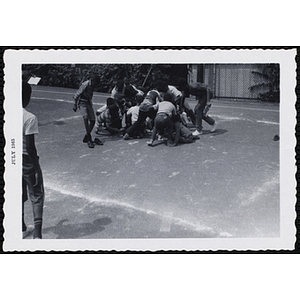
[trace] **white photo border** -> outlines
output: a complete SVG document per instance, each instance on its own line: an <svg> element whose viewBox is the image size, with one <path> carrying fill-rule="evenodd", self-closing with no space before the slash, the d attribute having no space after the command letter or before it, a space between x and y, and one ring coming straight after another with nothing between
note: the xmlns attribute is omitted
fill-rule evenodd
<svg viewBox="0 0 300 300"><path fill-rule="evenodd" d="M15 50L7 49L4 53L4 112L4 135L6 142L4 151L5 155L5 168L4 179L5 183L4 206L4 240L3 247L4 251L84 251L88 250L101 251L161 251L180 250L192 251L199 250L204 251L215 250L250 250L254 251L265 250L293 250L296 242L295 212L296 198L296 182L295 177L296 169L295 154L296 140L295 136L296 118L296 95L295 91L296 83L296 49L245 49L215 50L206 49L156 50L142 49L136 50L128 49L89 50L71 49L29 50L23 49ZM21 205L20 199L21 195L22 153L22 130L21 87L21 64L36 64L45 62L50 63L171 63L280 63L280 69L280 186L280 208L281 230L279 238L270 238L258 239L254 238L190 239L111 239L37 240L23 240L20 233L21 223L20 217ZM13 139L15 143L16 163L12 164L11 149Z"/></svg>

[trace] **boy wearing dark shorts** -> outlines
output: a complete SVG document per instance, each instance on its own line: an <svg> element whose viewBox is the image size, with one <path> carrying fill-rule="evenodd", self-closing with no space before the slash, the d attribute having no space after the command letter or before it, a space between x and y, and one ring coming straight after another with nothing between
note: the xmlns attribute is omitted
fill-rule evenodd
<svg viewBox="0 0 300 300"><path fill-rule="evenodd" d="M161 135L166 131L167 131L168 137L167 145L171 147L177 145L178 140L176 139L175 143L172 142L172 134L174 126L174 123L176 122L177 112L175 107L173 103L172 97L170 94L166 93L164 96L164 100L162 102L158 103L158 109L157 114L154 120L154 127L152 133L150 143L149 141L148 146L153 146L156 136L157 130Z"/></svg>
<svg viewBox="0 0 300 300"><path fill-rule="evenodd" d="M100 83L100 76L94 76L88 80L83 82L78 90L74 96L74 104L73 109L76 113L78 107L82 114L86 131L86 134L83 140L84 143L88 143L88 148L94 148L94 143L92 139L91 134L95 124L95 115L93 107L92 99L95 87ZM98 138L98 140L102 145L102 143ZM97 140L94 141L97 142Z"/></svg>

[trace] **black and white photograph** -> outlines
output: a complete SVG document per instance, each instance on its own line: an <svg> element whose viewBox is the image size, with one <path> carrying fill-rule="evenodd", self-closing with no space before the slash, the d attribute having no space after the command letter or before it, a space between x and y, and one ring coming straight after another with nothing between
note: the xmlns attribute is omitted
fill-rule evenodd
<svg viewBox="0 0 300 300"><path fill-rule="evenodd" d="M4 251L68 250L72 251L97 250L135 251L184 250L280 250L293 249L295 241L295 186L295 129L296 77L295 50L133 50L20 50L5 50L4 57L5 156Z"/></svg>

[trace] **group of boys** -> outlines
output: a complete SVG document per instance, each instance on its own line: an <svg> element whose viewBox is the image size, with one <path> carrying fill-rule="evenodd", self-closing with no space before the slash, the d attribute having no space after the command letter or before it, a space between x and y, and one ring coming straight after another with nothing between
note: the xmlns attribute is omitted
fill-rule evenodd
<svg viewBox="0 0 300 300"><path fill-rule="evenodd" d="M180 142L190 142L195 139L198 139L202 132L202 120L205 120L208 124L212 125L211 132L216 131L216 122L207 113L211 104L212 93L209 87L204 84L199 83L188 85L185 79L179 80L177 87L168 84L164 81L156 81L154 88L145 94L130 83L128 79L122 80L118 80L107 101L106 105L97 110L96 116L93 108L92 99L94 90L100 82L99 76L95 75L88 80L84 81L74 96L74 105L73 109L76 113L78 107L83 116L86 133L82 141L87 143L89 148L94 148L94 144L103 145L99 138L92 139L91 133L96 123L96 133L101 135L101 129L103 125L110 134L122 133L125 140L136 137L144 137L147 133L146 128L152 130L151 139L148 145L153 146L157 136L160 138L167 135L167 146L175 146ZM190 106L186 98L190 96L190 94L195 95L198 102L194 110ZM187 128L186 124L189 119L195 126L196 130L192 132Z"/></svg>
<svg viewBox="0 0 300 300"><path fill-rule="evenodd" d="M157 82L154 89L150 90L146 95L128 82L118 81L110 96L107 100L107 104L96 112L97 120L97 126L104 124L106 130L112 134L123 132L124 140L136 137L144 137L146 130L146 121L152 121L152 134L148 145L153 147L157 133L162 137L166 133L168 146L176 146L179 142L186 143L198 138L202 131L202 119L212 125L211 133L216 130L216 122L207 115L212 94L208 86L201 84L188 85L185 80L180 80L177 88L162 81ZM23 168L22 185L23 189L22 198L22 227L23 239L33 232L33 238L42 239L42 230L44 195L44 189L42 172L39 163L39 159L35 145L35 136L38 132L38 122L36 116L26 110L31 97L31 88L27 81L25 74L22 78L23 129ZM83 116L86 133L83 140L92 149L95 144L104 145L97 137L93 140L91 134L96 122L92 99L94 91L100 81L99 76L95 76L83 82L74 97L74 104L73 108L75 112L79 109ZM25 223L24 210L24 203L29 199L31 200L34 223L34 228L28 228ZM195 95L199 101L193 111L186 100L190 94ZM187 116L197 128L192 133L186 126ZM126 126L122 129L122 117L125 122Z"/></svg>

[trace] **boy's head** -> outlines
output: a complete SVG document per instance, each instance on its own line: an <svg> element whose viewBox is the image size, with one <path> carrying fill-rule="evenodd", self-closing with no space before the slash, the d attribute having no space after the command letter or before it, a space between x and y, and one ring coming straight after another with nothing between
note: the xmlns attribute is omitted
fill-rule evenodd
<svg viewBox="0 0 300 300"><path fill-rule="evenodd" d="M165 93L163 98L165 102L166 101L173 103L173 99L171 95L172 94L166 93Z"/></svg>
<svg viewBox="0 0 300 300"><path fill-rule="evenodd" d="M107 103L107 107L108 107L115 104L115 100L114 99L110 97L111 98L107 98L106 105Z"/></svg>
<svg viewBox="0 0 300 300"><path fill-rule="evenodd" d="M111 104L113 105L108 106L109 111L111 116L115 118L115 117L119 116L119 109L117 105L115 104Z"/></svg>
<svg viewBox="0 0 300 300"><path fill-rule="evenodd" d="M185 89L187 85L187 80L184 78L179 78L177 82L177 86L180 91L181 89L181 91Z"/></svg>
<svg viewBox="0 0 300 300"><path fill-rule="evenodd" d="M124 85L124 84L123 80L118 80L116 83L116 89L118 92L122 92Z"/></svg>
<svg viewBox="0 0 300 300"><path fill-rule="evenodd" d="M135 100L136 100L136 104L139 105L143 102L144 98L144 96L142 95L138 95L140 94L136 95Z"/></svg>
<svg viewBox="0 0 300 300"><path fill-rule="evenodd" d="M123 80L123 81L125 85L129 85L130 83L130 82L129 78L125 77Z"/></svg>
<svg viewBox="0 0 300 300"><path fill-rule="evenodd" d="M22 81L24 81L28 82L29 78L30 80L31 75L29 71L25 70L22 72Z"/></svg>
<svg viewBox="0 0 300 300"><path fill-rule="evenodd" d="M25 108L26 108L30 101L31 93L32 91L31 87L27 82L23 81L22 82L22 107Z"/></svg>
<svg viewBox="0 0 300 300"><path fill-rule="evenodd" d="M190 95L190 91L189 86L186 79L184 78L179 78L177 84L177 88L182 92L184 92L185 97L189 97Z"/></svg>
<svg viewBox="0 0 300 300"><path fill-rule="evenodd" d="M92 86L95 87L100 83L100 77L98 75L94 75L91 79Z"/></svg>
<svg viewBox="0 0 300 300"><path fill-rule="evenodd" d="M164 81L158 80L160 81L157 81L155 85L156 89L160 92L165 93L168 91L168 84Z"/></svg>

